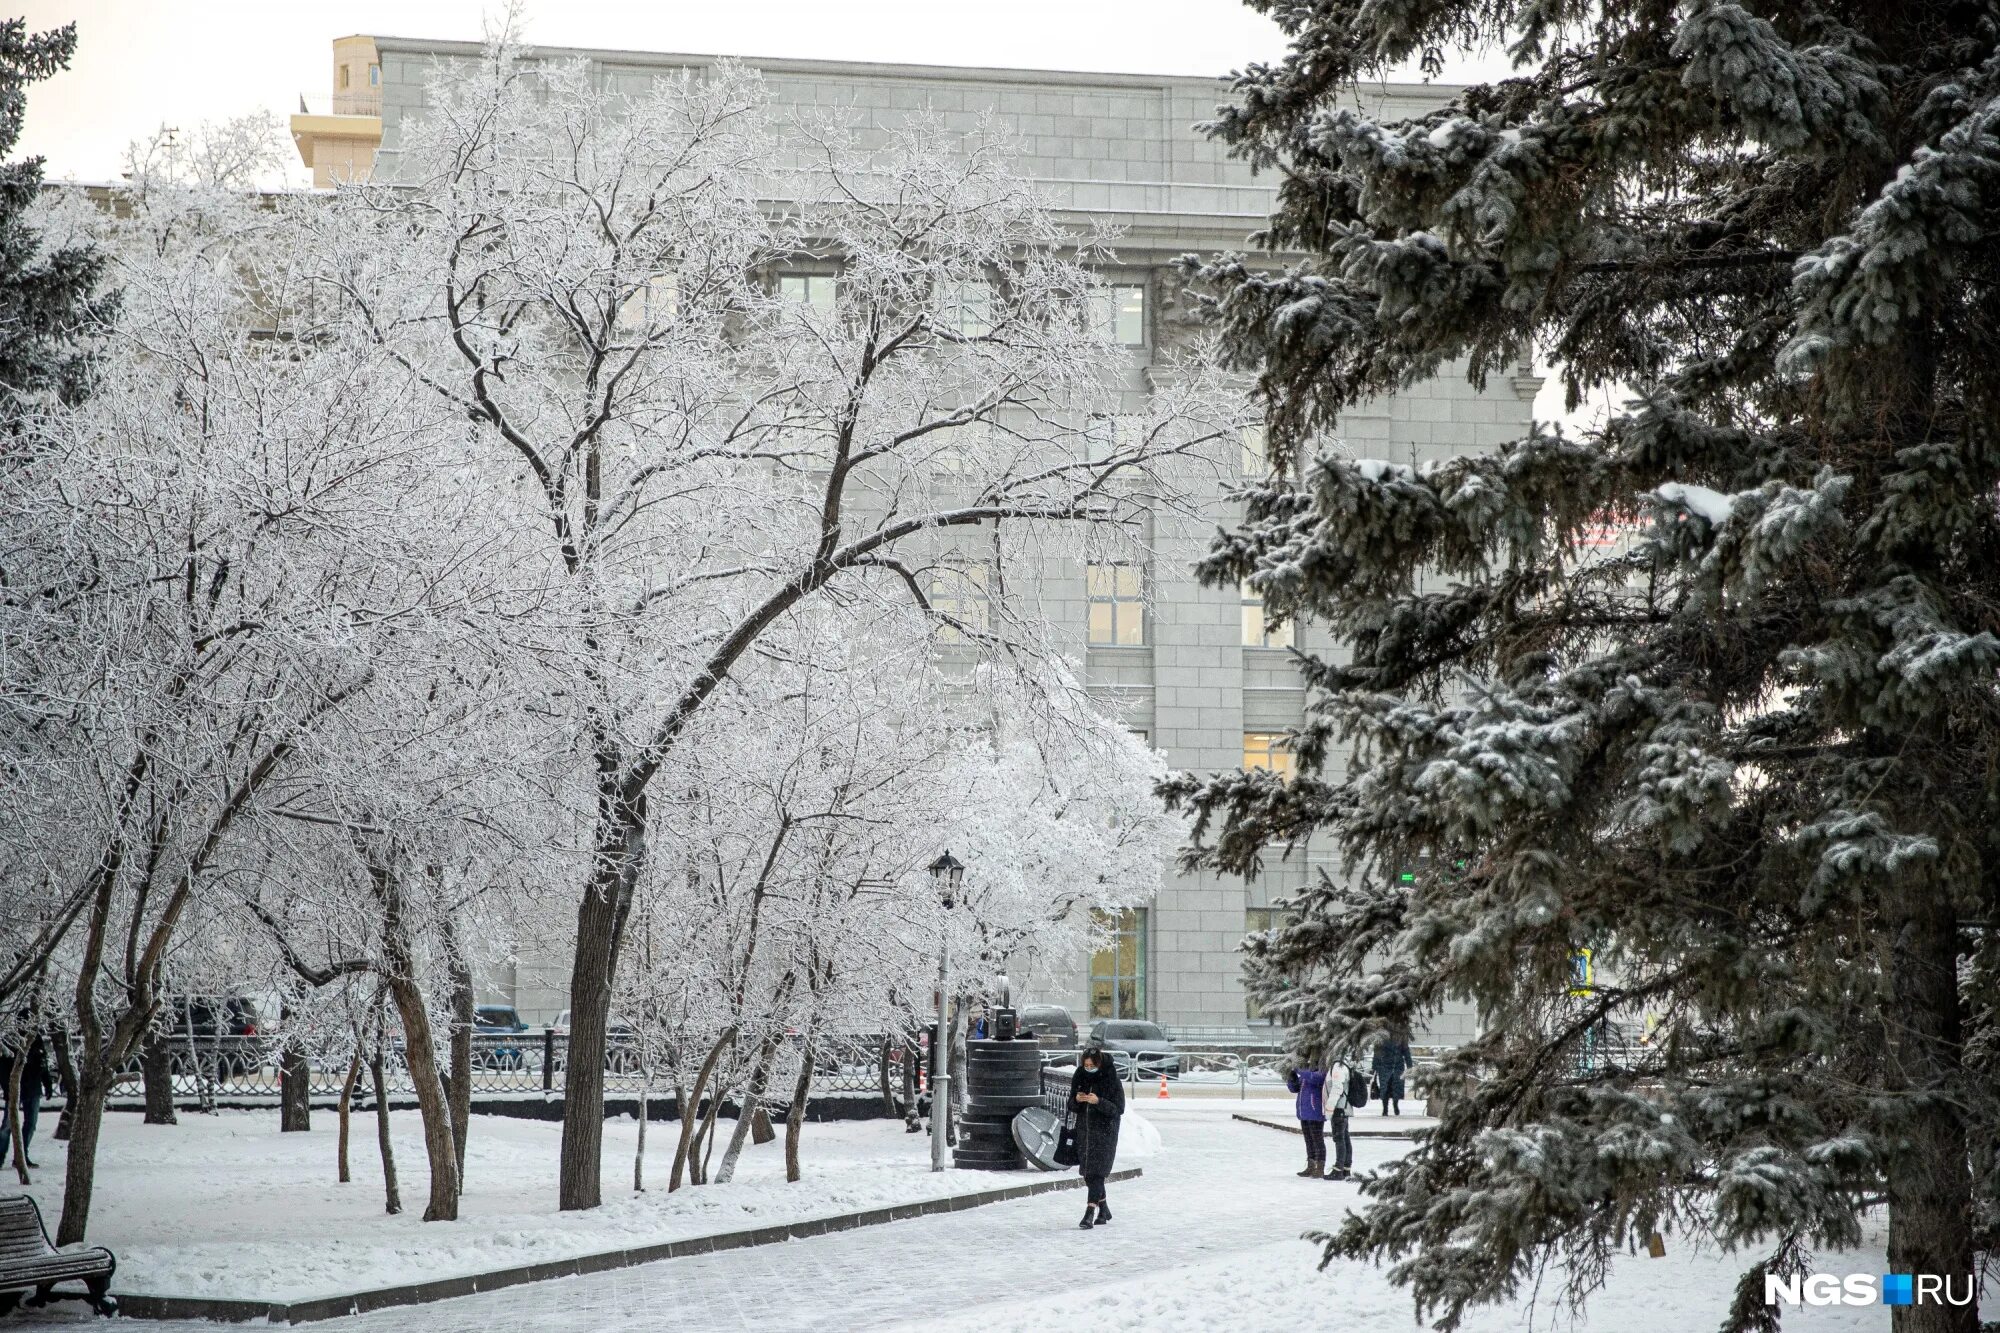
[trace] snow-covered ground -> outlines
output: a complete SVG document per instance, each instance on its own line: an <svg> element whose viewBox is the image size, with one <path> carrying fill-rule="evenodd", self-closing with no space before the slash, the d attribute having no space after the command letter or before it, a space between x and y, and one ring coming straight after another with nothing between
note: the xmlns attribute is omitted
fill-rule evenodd
<svg viewBox="0 0 2000 1333"><path fill-rule="evenodd" d="M178 1126L145 1126L136 1114L108 1115L101 1145L90 1239L117 1252L118 1291L285 1301L469 1273L1020 1184L1023 1174L928 1170L928 1139L889 1119L806 1125L799 1184L783 1181L782 1142L746 1147L734 1183L665 1191L677 1122L649 1125L646 1194L630 1189L636 1120L607 1124L602 1209L562 1214L555 1210L559 1123L476 1116L468 1143L467 1186L458 1223L422 1223L428 1180L419 1123L413 1110L391 1117L404 1213L385 1215L373 1115L354 1117L350 1184L335 1183L335 1118L316 1112L310 1134L280 1134L275 1110L181 1115ZM52 1230L60 1208L63 1147L42 1135L35 1145L41 1167L33 1189ZM1132 1143L1134 1161L1147 1151L1142 1133Z"/></svg>
<svg viewBox="0 0 2000 1333"><path fill-rule="evenodd" d="M1328 1326L1358 1333L1412 1333L1420 1327L1404 1294L1368 1265L1340 1264L1320 1274L1302 1232L1329 1225L1358 1200L1355 1186L1297 1179L1304 1149L1299 1137L1232 1120L1235 1101L1191 1098L1135 1104L1120 1160L1144 1162L1143 1179L1112 1187L1114 1224L1085 1233L1075 1227L1082 1200L1067 1192L797 1241L705 1255L330 1322L325 1333L705 1333L713 1331L836 1333L864 1329L992 1331L1100 1328L1278 1333ZM1744 1258L1701 1251L1676 1235L1663 1259L1623 1257L1580 1318L1565 1310L1552 1284L1505 1307L1474 1311L1466 1333L1680 1333L1718 1327ZM794 1187L797 1201L843 1191L857 1204L921 1173L922 1146L893 1123L815 1127L819 1183ZM513 1233L519 1257L546 1257L574 1225L599 1234L635 1208L607 1171L607 1197L619 1198L598 1221L556 1219L547 1210L552 1161L531 1160L554 1127L515 1126L475 1137L474 1199L496 1187L477 1162L499 1163L506 1142L519 1154L520 1195L532 1207ZM774 1217L773 1153L765 1148L740 1187L647 1198L639 1207L691 1208L720 1227ZM1785 1313L1785 1333L1885 1333L1888 1312L1877 1307L1800 1308ZM152 1228L158 1236L230 1216L240 1207L228 1191L204 1184L199 1207L178 1205ZM1817 1256L1822 1271L1882 1271L1879 1238L1863 1252ZM1401 1139L1357 1139L1357 1163L1365 1169L1408 1149ZM405 1240L447 1229L376 1218ZM376 1200L366 1192L338 1234L352 1235ZM612 1143L629 1148L633 1125L611 1125ZM212 1325L165 1325L161 1333L212 1333ZM1394 1119L1363 1113L1360 1128L1390 1128ZM331 1140L316 1131L315 1166L323 1165ZM298 1187L305 1204L327 1190L316 1183ZM89 1317L72 1311L56 1318L81 1326ZM486 1227L484 1210L457 1231ZM312 1229L284 1219L288 1236ZM1140 1157L1157 1135L1159 1152ZM1008 1174L981 1183L1016 1183Z"/></svg>

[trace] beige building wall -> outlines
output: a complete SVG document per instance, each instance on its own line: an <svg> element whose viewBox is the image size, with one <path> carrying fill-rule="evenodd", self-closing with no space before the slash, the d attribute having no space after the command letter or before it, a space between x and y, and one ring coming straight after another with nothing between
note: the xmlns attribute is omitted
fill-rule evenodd
<svg viewBox="0 0 2000 1333"><path fill-rule="evenodd" d="M374 37L358 35L334 39L332 53L331 95L326 112L310 111L302 94L299 113L291 118L290 129L304 165L312 170L314 187L323 189L370 177L382 138L382 68Z"/></svg>
<svg viewBox="0 0 2000 1333"><path fill-rule="evenodd" d="M1219 80L755 59L778 105L827 112L849 121L864 140L925 111L951 130L972 129L989 116L1016 139L1020 167L1077 226L1106 222L1122 232L1110 281L1146 287L1146 339L1132 350L1121 389L1133 409L1152 391L1164 347L1186 333L1169 264L1183 253L1240 250L1271 210L1271 187L1192 128L1229 96ZM1031 596L1072 635L1088 684L1181 769L1210 773L1244 763L1246 734L1281 732L1303 719L1304 691L1285 650L1245 644L1243 604L1236 590L1199 586L1188 568L1232 510L1219 484L1202 518L1157 515L1145 644L1088 645L1083 569L1045 569ZM1144 915L1142 1014L1193 1040L1245 1037L1249 1022L1236 951L1252 913L1295 891L1314 873L1343 873L1331 850L1314 846L1270 867L1253 882L1201 875L1170 877ZM1526 374L1476 389L1449 373L1347 416L1340 439L1353 455L1413 464L1489 447L1525 434L1538 381ZM476 59L477 45L375 37L371 44L381 68L378 175L394 179L400 127L422 108L432 62ZM664 75L713 63L714 57L608 51L555 51L546 56L587 59L608 89L632 93ZM567 951L556 947L522 957L510 976L513 999L532 1023L566 1007ZM1092 995L1087 959L1038 969L1058 979L1022 999L1063 1002L1085 1021ZM1451 88L1383 85L1365 98L1369 110L1388 117L1414 114L1456 92ZM1472 1033L1470 1014L1446 1012L1418 1041L1456 1042ZM1325 647L1325 638L1306 627L1300 645Z"/></svg>

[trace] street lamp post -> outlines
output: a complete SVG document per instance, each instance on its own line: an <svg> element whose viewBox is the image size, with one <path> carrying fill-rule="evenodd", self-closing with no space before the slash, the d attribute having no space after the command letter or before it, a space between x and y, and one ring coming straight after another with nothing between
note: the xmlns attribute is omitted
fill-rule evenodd
<svg viewBox="0 0 2000 1333"><path fill-rule="evenodd" d="M938 1019L931 1054L935 1068L931 1079L931 1170L940 1173L946 1167L947 1121L950 1111L950 1051L951 1047L949 925L948 919L942 931L938 999ZM955 906L965 869L947 850L928 867L943 907L947 913Z"/></svg>

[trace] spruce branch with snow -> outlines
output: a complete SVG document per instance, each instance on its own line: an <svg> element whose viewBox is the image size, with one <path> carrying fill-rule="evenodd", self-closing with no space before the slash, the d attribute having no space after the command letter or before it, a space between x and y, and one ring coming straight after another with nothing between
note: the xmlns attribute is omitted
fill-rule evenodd
<svg viewBox="0 0 2000 1333"><path fill-rule="evenodd" d="M1313 695L1295 783L1250 773L1169 788L1198 818L1193 862L1244 872L1312 833L1333 839L1347 866L1299 895L1297 922L1248 944L1251 989L1287 1015L1301 1051L1349 1053L1452 1002L1475 1006L1481 1032L1428 1078L1439 1127L1367 1187L1367 1203L1324 1238L1328 1255L1382 1259L1442 1329L1559 1269L1572 1299L1587 1300L1611 1255L1663 1230L1703 1233L1745 1256L1731 1330L1770 1327L1761 1281L1855 1239L1867 1209L1885 1205L1895 1271L1966 1274L2000 1245L1993 921L2000 906L2000 593L1994 223L2000 216L2000 12L1989 6L1254 3L1292 38L1285 60L1243 72L1212 130L1282 179L1267 241L1308 256L1284 271L1237 258L1186 262L1238 366L1258 372L1281 468L1202 566L1218 586L1247 580L1274 613L1326 624L1341 650L1302 662ZM1635 398L1584 435L1544 430L1497 451L1414 467L1348 459L1335 447L1343 411L1437 372L1501 373L1535 355L1555 364L1570 393L1627 384ZM1519 71L1405 123L1382 123L1348 102L1357 83L1412 58L1509 43ZM1970 1333L1977 1311L1929 1304L1893 1310L1897 1333ZM1594 1053L1609 1023L1652 1022L1653 1040L1607 1059ZM1584 541L1608 516L1632 536L1612 552ZM1593 949L1600 979L1572 995L1573 959Z"/></svg>

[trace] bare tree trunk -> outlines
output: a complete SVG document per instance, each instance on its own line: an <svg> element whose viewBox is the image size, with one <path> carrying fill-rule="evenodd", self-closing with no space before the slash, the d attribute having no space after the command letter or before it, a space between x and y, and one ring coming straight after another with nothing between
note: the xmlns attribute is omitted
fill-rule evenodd
<svg viewBox="0 0 2000 1333"><path fill-rule="evenodd" d="M140 1050L140 1065L144 1096L144 1123L150 1125L175 1125L177 1118L172 1077L170 1035L157 1029L148 1030Z"/></svg>
<svg viewBox="0 0 2000 1333"><path fill-rule="evenodd" d="M624 759L615 746L600 748L597 758L600 796L594 866L579 904L570 991L571 1015L559 1181L559 1208L566 1211L594 1208L601 1203L601 1166L604 1111L604 1073L610 1008L616 965L644 846L646 809L644 793L629 801L619 794Z"/></svg>
<svg viewBox="0 0 2000 1333"><path fill-rule="evenodd" d="M450 1037L450 1074L448 1087L449 1107L459 1185L462 1192L465 1173L467 1139L469 1134L473 1054L472 1038L474 1022L475 999L471 970L458 949L455 934L446 921L447 941L451 951L450 975L452 983L453 1021Z"/></svg>
<svg viewBox="0 0 2000 1333"><path fill-rule="evenodd" d="M280 1057L281 1132L308 1132L310 1128L310 1094L311 1072L304 1049L293 1036L287 1035Z"/></svg>
<svg viewBox="0 0 2000 1333"><path fill-rule="evenodd" d="M51 1034L50 1044L56 1059L59 1084L64 1096L64 1107L58 1119L53 1135L55 1140L67 1142L70 1137L73 1109L77 1101L77 1076L70 1049L68 1031L58 1030Z"/></svg>
<svg viewBox="0 0 2000 1333"><path fill-rule="evenodd" d="M708 1183L708 1162L711 1155L716 1126L726 1091L719 1081L713 1086L706 1111L700 1115L700 1125L690 1145L688 1160L688 1176L690 1184L699 1185Z"/></svg>
<svg viewBox="0 0 2000 1333"><path fill-rule="evenodd" d="M917 1089L917 1067L918 1053L916 1033L912 1030L904 1033L902 1046L901 1077L904 1118L907 1132L913 1134L920 1131L920 1112Z"/></svg>
<svg viewBox="0 0 2000 1333"><path fill-rule="evenodd" d="M801 1066L787 1115L784 1153L787 1183L796 1183L800 1178L799 1151L801 1132L811 1085L816 1053L816 1035L809 1031L801 1059Z"/></svg>
<svg viewBox="0 0 2000 1333"><path fill-rule="evenodd" d="M396 869L375 862L369 867L383 905L382 943L386 983L403 1025L405 1061L410 1074L422 1124L430 1176L429 1195L423 1221L457 1220L460 1188L457 1154L444 1087L437 1067L436 1050L425 999L415 976L415 964L401 911L401 886Z"/></svg>
<svg viewBox="0 0 2000 1333"><path fill-rule="evenodd" d="M369 1066L373 1093L376 1105L377 1136L385 1190L385 1211L392 1216L402 1211L391 1133L390 1114L383 1068L383 1055L378 1034L377 1043L370 1055Z"/></svg>
<svg viewBox="0 0 2000 1333"><path fill-rule="evenodd" d="M714 1097L702 1136L701 1183L708 1183L711 1178L710 1170L716 1141L718 1137L718 1122L723 1103L727 1095L727 1089L718 1087Z"/></svg>
<svg viewBox="0 0 2000 1333"><path fill-rule="evenodd" d="M337 1118L337 1178L339 1183L349 1183L351 1179L349 1151L352 1095L360 1073L361 1057L358 1047L351 1056L338 1101Z"/></svg>
<svg viewBox="0 0 2000 1333"><path fill-rule="evenodd" d="M702 1096L722 1052L734 1039L735 1031L734 1027L724 1030L707 1054L685 1101L678 1107L681 1126L668 1188L670 1193L680 1188L687 1163Z"/></svg>
<svg viewBox="0 0 2000 1333"><path fill-rule="evenodd" d="M888 1116L895 1116L897 1109L891 1088L890 1067L890 1058L891 1038L885 1030L880 1039L877 1056L878 1087L884 1114Z"/></svg>
<svg viewBox="0 0 2000 1333"><path fill-rule="evenodd" d="M77 1244L85 1239L93 1193L95 1159L106 1102L113 1083L110 1069L92 1068L81 1072L70 1141L66 1159L63 1209L55 1243L59 1246Z"/></svg>
<svg viewBox="0 0 2000 1333"><path fill-rule="evenodd" d="M422 1125L430 1176L429 1194L423 1221L457 1220L459 1188L456 1145L453 1138L448 1105L436 1061L436 1054L422 993L407 975L390 979L390 989L403 1023L405 1062L410 1073Z"/></svg>
<svg viewBox="0 0 2000 1333"><path fill-rule="evenodd" d="M649 1107L648 1095L651 1082L649 1071L642 1079L638 1093L638 1116L637 1143L635 1151L633 1173L633 1188L635 1193L644 1192L643 1167L646 1144Z"/></svg>
<svg viewBox="0 0 2000 1333"><path fill-rule="evenodd" d="M1906 1120L1901 1131L1908 1149L1887 1173L1889 1209L1888 1270L1900 1273L1943 1275L1950 1279L1973 1273L1972 1198L1966 1126L1959 1090L1963 1076L1962 1006L1958 988L1958 928L1948 896L1940 888L1918 883L1906 886L1890 961L1895 1020L1888 1026L1889 1067L1900 1075ZM1976 1306L1921 1302L1891 1308L1893 1333L1975 1333L1981 1324Z"/></svg>
<svg viewBox="0 0 2000 1333"><path fill-rule="evenodd" d="M760 1045L756 1066L745 1086L731 1139L721 1167L715 1178L717 1183L727 1183L731 1180L743 1146L767 1091L769 1075L776 1051L776 1038L773 1034Z"/></svg>

